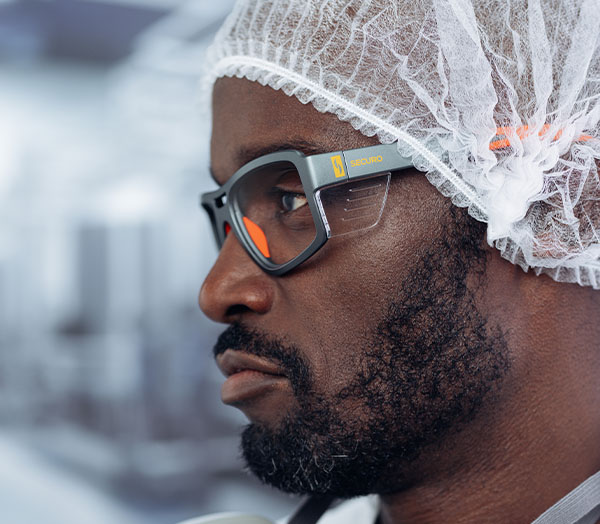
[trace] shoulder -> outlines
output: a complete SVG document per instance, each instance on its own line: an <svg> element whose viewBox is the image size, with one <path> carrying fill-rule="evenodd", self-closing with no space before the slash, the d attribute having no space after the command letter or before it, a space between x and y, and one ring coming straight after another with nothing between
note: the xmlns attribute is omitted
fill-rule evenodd
<svg viewBox="0 0 600 524"><path fill-rule="evenodd" d="M372 495L348 500L329 510L324 514L318 522L318 524L374 524L377 518L379 511L379 497ZM277 524L286 524L288 521L288 517L277 522Z"/></svg>

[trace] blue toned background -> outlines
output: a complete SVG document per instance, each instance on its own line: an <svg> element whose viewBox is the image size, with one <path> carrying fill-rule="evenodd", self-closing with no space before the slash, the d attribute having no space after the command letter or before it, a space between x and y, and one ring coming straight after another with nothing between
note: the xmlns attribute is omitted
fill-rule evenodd
<svg viewBox="0 0 600 524"><path fill-rule="evenodd" d="M219 402L221 378L209 353L221 328L203 318L196 304L197 291L216 254L206 221L197 208L197 193L212 186L207 173L209 127L199 115L197 83L205 47L231 7L231 0L184 2L172 0L0 0L0 524L166 524L207 512L241 509L279 518L297 503L262 486L241 471L237 436L245 418Z"/></svg>

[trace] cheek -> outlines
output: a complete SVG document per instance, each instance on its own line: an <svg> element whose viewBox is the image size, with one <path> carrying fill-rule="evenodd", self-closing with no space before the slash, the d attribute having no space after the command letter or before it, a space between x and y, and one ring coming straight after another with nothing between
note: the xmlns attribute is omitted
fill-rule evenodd
<svg viewBox="0 0 600 524"><path fill-rule="evenodd" d="M422 255L438 237L447 204L443 198L424 178L415 176L393 186L381 222L369 231L332 239L286 286L286 304L293 304L290 317L297 319L302 331L289 336L305 351L321 388L336 391L345 385L355 374L362 349L372 341L372 333L385 315L391 301L402 301L402 283L419 262Z"/></svg>
<svg viewBox="0 0 600 524"><path fill-rule="evenodd" d="M318 266L321 282L321 299L336 313L336 318L350 330L353 326L371 328L385 314L391 300L401 299L403 282L408 274L413 271L426 252L432 249L432 244L440 238L443 226L449 219L447 202L426 180L421 174L399 180L392 186L386 207L378 225L370 230L330 240L322 251Z"/></svg>

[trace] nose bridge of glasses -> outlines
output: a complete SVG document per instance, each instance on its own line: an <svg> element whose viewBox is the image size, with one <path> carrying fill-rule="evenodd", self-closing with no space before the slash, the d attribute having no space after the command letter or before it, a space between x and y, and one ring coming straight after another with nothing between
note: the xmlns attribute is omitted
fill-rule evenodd
<svg viewBox="0 0 600 524"><path fill-rule="evenodd" d="M222 187L215 191L201 195L201 206L205 209L209 216L217 244L220 249L226 237L226 227L228 212L227 207L226 192Z"/></svg>

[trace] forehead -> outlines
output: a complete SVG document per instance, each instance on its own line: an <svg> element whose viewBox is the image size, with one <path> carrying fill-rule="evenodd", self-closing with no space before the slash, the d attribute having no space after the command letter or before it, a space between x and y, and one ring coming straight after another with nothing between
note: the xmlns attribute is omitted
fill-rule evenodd
<svg viewBox="0 0 600 524"><path fill-rule="evenodd" d="M245 79L231 78L222 78L215 83L213 94L213 126L211 140L211 163L214 174L222 182L249 159L245 157L244 152L263 149L292 142L304 142L312 144L324 152L340 149L349 149L377 143L375 139L366 137L357 131L349 124L341 121L333 114L319 112L310 104L302 104L297 98Z"/></svg>

